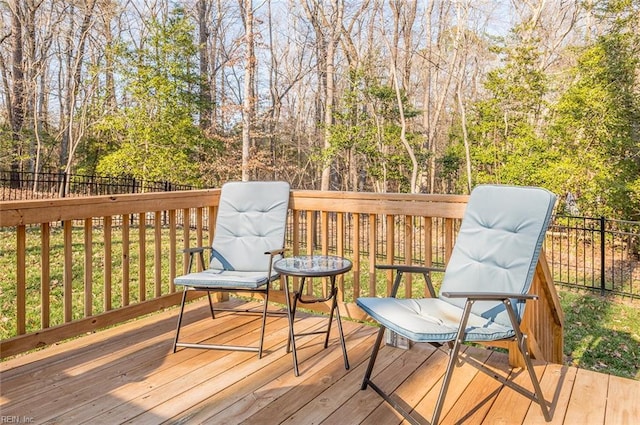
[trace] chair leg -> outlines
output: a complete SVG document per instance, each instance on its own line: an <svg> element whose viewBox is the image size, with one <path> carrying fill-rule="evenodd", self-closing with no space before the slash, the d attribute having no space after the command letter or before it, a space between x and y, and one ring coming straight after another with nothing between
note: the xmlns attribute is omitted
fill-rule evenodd
<svg viewBox="0 0 640 425"><path fill-rule="evenodd" d="M450 352L447 368L444 376L443 381L434 411L431 424L434 425L438 423L448 388L457 362L458 356L461 346L465 339L466 328L473 304L473 301L467 301L462 315L459 328L452 348Z"/></svg>
<svg viewBox="0 0 640 425"><path fill-rule="evenodd" d="M551 415L546 401L543 396L541 388L532 363L528 347L526 334L525 336L520 329L520 325L511 306L511 300L503 300L514 331L517 345L525 361L526 368L534 388L534 393L535 397L527 396L540 405L544 417L547 422L551 421Z"/></svg>
<svg viewBox="0 0 640 425"><path fill-rule="evenodd" d="M187 288L185 287L182 298L180 310L177 323L176 334L174 339L173 350L174 354L176 352L180 329L183 316L185 304L187 293Z"/></svg>
<svg viewBox="0 0 640 425"><path fill-rule="evenodd" d="M432 425L436 425L439 421L447 391L457 362L459 352L462 344L460 339L457 338L450 352L447 368L444 376L443 381L435 407L431 423Z"/></svg>
<svg viewBox="0 0 640 425"><path fill-rule="evenodd" d="M522 339L518 344L525 361L527 370L529 374L535 393L538 403L540 406L544 417L547 422L551 421L551 415L549 409L545 400L543 396L541 388L531 360L530 354L527 348L527 339L526 335L520 334ZM518 330L516 334L520 333Z"/></svg>
<svg viewBox="0 0 640 425"><path fill-rule="evenodd" d="M258 353L258 359L262 358L264 338L266 325L266 320L268 307L269 293L269 287L270 283L267 283L267 289L265 293L264 306L262 318L261 330L260 337Z"/></svg>
<svg viewBox="0 0 640 425"><path fill-rule="evenodd" d="M210 310L212 318L213 319L215 319L215 316L213 304L211 296L210 291L207 291L207 295L209 303Z"/></svg>
<svg viewBox="0 0 640 425"><path fill-rule="evenodd" d="M361 387L361 390L365 390L370 382L370 379L373 369L383 337L384 337L385 327L381 325L375 342L372 351L367 369L365 373Z"/></svg>

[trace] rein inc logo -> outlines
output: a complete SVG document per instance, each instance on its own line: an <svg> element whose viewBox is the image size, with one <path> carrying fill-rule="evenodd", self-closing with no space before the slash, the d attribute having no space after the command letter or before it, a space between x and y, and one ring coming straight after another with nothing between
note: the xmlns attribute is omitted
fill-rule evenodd
<svg viewBox="0 0 640 425"><path fill-rule="evenodd" d="M29 416L9 415L0 415L0 424L26 424L35 423L35 422L34 418Z"/></svg>

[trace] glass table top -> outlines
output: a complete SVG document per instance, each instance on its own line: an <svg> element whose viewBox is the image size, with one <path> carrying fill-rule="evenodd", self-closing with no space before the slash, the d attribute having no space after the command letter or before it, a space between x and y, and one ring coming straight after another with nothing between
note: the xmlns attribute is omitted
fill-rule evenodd
<svg viewBox="0 0 640 425"><path fill-rule="evenodd" d="M293 276L307 277L320 276L329 276L344 273L350 270L352 266L351 261L343 257L328 255L303 255L301 256L286 257L276 262L273 267L277 272Z"/></svg>

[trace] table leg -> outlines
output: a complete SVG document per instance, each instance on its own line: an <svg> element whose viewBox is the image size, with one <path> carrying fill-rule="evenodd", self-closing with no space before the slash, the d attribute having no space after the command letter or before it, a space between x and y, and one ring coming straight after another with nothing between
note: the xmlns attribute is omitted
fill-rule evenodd
<svg viewBox="0 0 640 425"><path fill-rule="evenodd" d="M287 352L291 351L293 360L294 372L295 376L299 376L299 372L297 358L295 342L294 326L295 312L295 307L297 303L297 299L294 290L294 303L292 307L289 292L289 287L288 276L285 276L285 298L287 310L287 314L289 323L289 336L287 344Z"/></svg>
<svg viewBox="0 0 640 425"><path fill-rule="evenodd" d="M324 348L328 348L328 343L333 319L334 311L337 307L337 289L335 286L335 276L331 276L330 280L331 282L331 298L332 302L327 330L326 333ZM338 316L339 318L339 311Z"/></svg>
<svg viewBox="0 0 640 425"><path fill-rule="evenodd" d="M337 300L337 296L338 290L335 285L335 281L336 277L332 275L331 280L332 302L331 312L330 310L329 324L326 335L325 344L326 349L328 345L329 336L333 318L334 310L338 326L339 336L343 353L343 356L345 364L345 370L350 368L348 360L346 345Z"/></svg>

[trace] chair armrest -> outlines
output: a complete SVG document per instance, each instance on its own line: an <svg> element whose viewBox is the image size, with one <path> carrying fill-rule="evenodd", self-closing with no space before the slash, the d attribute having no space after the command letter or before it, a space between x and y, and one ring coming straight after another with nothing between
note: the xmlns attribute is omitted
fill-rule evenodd
<svg viewBox="0 0 640 425"><path fill-rule="evenodd" d="M277 255L281 255L283 258L286 249L283 247L267 251L263 254L270 256L267 274L269 281L271 280L271 279L273 268L274 257Z"/></svg>
<svg viewBox="0 0 640 425"><path fill-rule="evenodd" d="M443 292L441 295L448 298L466 298L470 300L475 300L479 301L484 300L492 300L499 301L508 299L527 300L531 299L536 301L539 297L535 294L509 293L495 293L485 292L481 293L475 292Z"/></svg>
<svg viewBox="0 0 640 425"><path fill-rule="evenodd" d="M186 248L182 250L182 253L189 253L189 258L188 273L191 273L192 268L193 264L194 255L199 253L200 262L202 269L206 268L203 254L205 250L211 250L211 247L195 247L191 248Z"/></svg>
<svg viewBox="0 0 640 425"><path fill-rule="evenodd" d="M209 247L195 247L191 248L186 248L182 250L182 253L187 253L192 254L201 253L205 251L206 250L210 250L213 248Z"/></svg>
<svg viewBox="0 0 640 425"><path fill-rule="evenodd" d="M396 297L397 293L403 273L421 273L424 278L431 297L436 298L435 290L430 277L431 272L444 272L445 270L441 268L412 265L392 264L381 264L379 265L375 265L375 268L381 270L396 270L396 275L390 296L392 297Z"/></svg>
<svg viewBox="0 0 640 425"><path fill-rule="evenodd" d="M267 251L263 254L274 256L280 254L284 254L285 250L285 248L278 248L280 249L275 249Z"/></svg>

